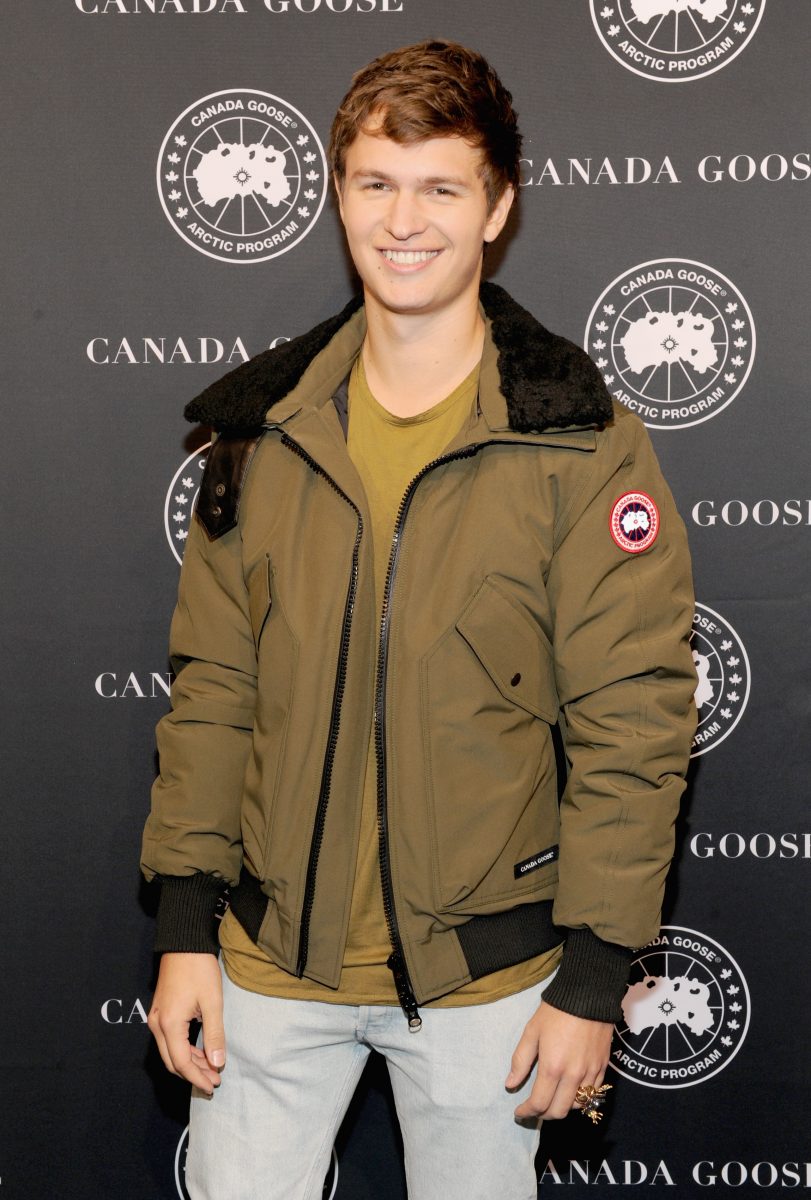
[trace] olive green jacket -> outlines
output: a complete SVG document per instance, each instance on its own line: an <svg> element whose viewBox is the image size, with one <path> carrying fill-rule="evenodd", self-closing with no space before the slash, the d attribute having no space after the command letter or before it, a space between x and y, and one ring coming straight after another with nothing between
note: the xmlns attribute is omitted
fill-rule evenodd
<svg viewBox="0 0 811 1200"><path fill-rule="evenodd" d="M172 634L173 706L158 728L161 769L144 838L143 870L162 879L158 949L215 950L212 914L226 883L236 917L277 965L333 987L339 983L353 884L369 728L376 728L382 882L398 989L405 1010L567 939L563 964L546 997L559 1008L595 1019L616 1020L631 951L658 934L662 893L695 720L693 663L689 643L693 606L685 531L640 420L611 402L597 370L580 349L548 332L494 284L481 290L487 328L476 419L409 485L398 516L381 623L375 604L368 501L346 449L346 379L364 336L365 316L357 302L303 337L247 363L204 392L186 414L218 428L186 547ZM609 528L618 498L644 492L659 509L658 535L643 552ZM553 729L560 721L569 777L559 804Z"/></svg>

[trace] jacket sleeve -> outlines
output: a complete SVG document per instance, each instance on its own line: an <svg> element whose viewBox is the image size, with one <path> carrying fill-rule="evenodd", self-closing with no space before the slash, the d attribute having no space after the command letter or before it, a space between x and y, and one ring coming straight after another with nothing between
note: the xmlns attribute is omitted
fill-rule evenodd
<svg viewBox="0 0 811 1200"><path fill-rule="evenodd" d="M588 480L563 516L547 585L553 610L555 665L569 775L561 805L559 884L554 910L555 922L569 931L561 967L544 998L556 1007L598 1020L617 1021L633 951L658 935L664 882L673 852L675 822L695 727L695 673L689 640L694 606L686 533L641 421L623 413L601 437ZM631 492L644 492L657 506L661 523L655 541L638 554L619 547L610 533L610 516L617 500Z"/></svg>
<svg viewBox="0 0 811 1200"><path fill-rule="evenodd" d="M241 557L241 541L238 527L211 542L197 519L192 520L181 573L178 600L171 625L170 652L175 678L171 693L172 711L159 722L157 736L161 770L152 790L152 806L143 837L142 869L147 879L161 878L156 950L217 951L214 911L223 888L239 879L242 856L240 816L243 779L250 748L256 695L257 663Z"/></svg>

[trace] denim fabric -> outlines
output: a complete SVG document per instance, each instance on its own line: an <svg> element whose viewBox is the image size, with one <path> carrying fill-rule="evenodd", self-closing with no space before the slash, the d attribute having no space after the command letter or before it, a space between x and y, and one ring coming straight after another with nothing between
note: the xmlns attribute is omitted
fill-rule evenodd
<svg viewBox="0 0 811 1200"><path fill-rule="evenodd" d="M513 1110L529 1092L532 1076L520 1092L508 1093L503 1086L513 1051L549 980L491 1004L447 1009L422 1008L422 1030L412 1034L399 1007L355 1006L272 998L238 988L223 975L227 1059L222 1084L211 1099L195 1091L192 1098L186 1182L192 1200L320 1200L334 1140L371 1049L386 1058L403 1139L409 1200L537 1200L535 1161L539 1129L515 1122Z"/></svg>

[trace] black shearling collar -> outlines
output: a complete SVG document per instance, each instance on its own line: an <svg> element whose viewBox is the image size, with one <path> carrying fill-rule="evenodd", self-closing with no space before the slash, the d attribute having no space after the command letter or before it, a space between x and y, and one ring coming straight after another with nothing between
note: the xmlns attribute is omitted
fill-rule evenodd
<svg viewBox="0 0 811 1200"><path fill-rule="evenodd" d="M515 432L540 432L552 428L603 424L611 418L612 402L599 371L585 352L575 344L547 330L498 285L488 282L481 284L480 297L484 311L491 323L493 341L497 349L501 390L506 402L509 425ZM262 426L268 411L297 385L309 365L364 302L356 296L341 312L291 341L254 357L211 385L185 408L186 419L230 433L256 431Z"/></svg>

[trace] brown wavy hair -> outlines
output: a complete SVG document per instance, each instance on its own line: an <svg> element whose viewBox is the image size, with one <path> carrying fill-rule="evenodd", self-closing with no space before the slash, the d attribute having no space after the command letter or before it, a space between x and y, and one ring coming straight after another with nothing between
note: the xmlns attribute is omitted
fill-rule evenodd
<svg viewBox="0 0 811 1200"><path fill-rule="evenodd" d="M339 107L332 125L329 146L329 162L339 186L344 182L346 152L364 126L402 145L414 144L435 137L458 136L482 152L481 173L490 211L508 185L518 190L521 141L511 95L482 55L451 41L428 40L380 55L354 75L349 89Z"/></svg>

